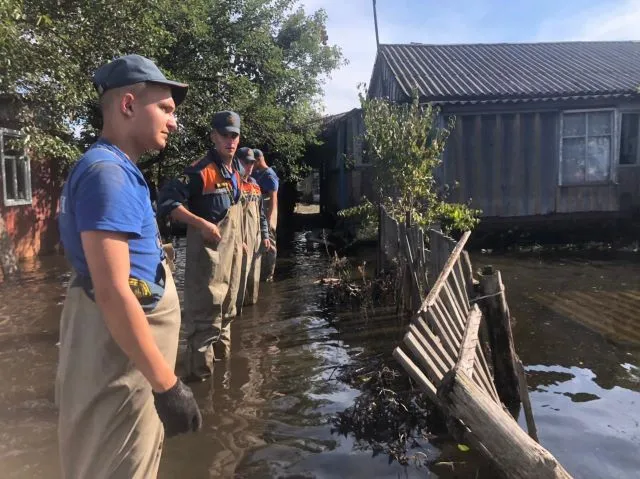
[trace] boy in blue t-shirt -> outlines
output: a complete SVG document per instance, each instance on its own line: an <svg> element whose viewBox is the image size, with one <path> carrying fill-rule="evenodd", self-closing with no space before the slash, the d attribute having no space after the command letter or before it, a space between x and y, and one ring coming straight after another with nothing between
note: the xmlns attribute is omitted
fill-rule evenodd
<svg viewBox="0 0 640 479"><path fill-rule="evenodd" d="M101 136L75 164L63 188L60 203L59 225L62 243L73 270L61 318L59 362L56 378L56 401L59 407L58 437L63 478L130 477L156 477L164 437L200 429L202 419L191 390L178 379L174 372L180 323L180 309L176 288L164 258L148 187L142 174L135 163L144 152L164 149L169 134L176 129L174 109L185 97L188 86L167 80L150 60L137 55L127 55L98 68L93 79L100 98L104 124Z"/></svg>

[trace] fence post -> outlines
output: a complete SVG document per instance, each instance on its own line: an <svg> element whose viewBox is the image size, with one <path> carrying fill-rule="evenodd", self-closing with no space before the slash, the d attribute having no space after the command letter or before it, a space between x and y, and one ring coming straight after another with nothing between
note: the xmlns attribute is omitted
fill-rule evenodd
<svg viewBox="0 0 640 479"><path fill-rule="evenodd" d="M504 291L504 286L502 282L500 272L494 270L492 266L488 266L482 269L480 279L481 295L485 297L481 300L481 306L485 315L490 341L494 371L495 383L501 400L513 413L518 411L520 406L520 390L516 362L517 358L514 345L511 327L511 318Z"/></svg>

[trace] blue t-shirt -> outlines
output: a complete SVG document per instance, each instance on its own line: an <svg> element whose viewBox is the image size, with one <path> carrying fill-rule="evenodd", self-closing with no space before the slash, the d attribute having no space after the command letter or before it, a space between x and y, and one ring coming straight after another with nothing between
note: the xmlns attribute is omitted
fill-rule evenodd
<svg viewBox="0 0 640 479"><path fill-rule="evenodd" d="M159 292L153 285L164 285L164 269L161 263L164 257L157 225L149 194L149 189L141 172L118 147L100 138L75 164L63 188L60 203L59 223L61 239L67 257L79 276L89 277L89 272L81 241L80 232L96 230L125 233L129 236L130 277L150 283L154 294Z"/></svg>
<svg viewBox="0 0 640 479"><path fill-rule="evenodd" d="M279 179L274 170L270 167L259 171L254 170L251 175L257 182L260 187L263 194L269 193L273 191L278 191Z"/></svg>

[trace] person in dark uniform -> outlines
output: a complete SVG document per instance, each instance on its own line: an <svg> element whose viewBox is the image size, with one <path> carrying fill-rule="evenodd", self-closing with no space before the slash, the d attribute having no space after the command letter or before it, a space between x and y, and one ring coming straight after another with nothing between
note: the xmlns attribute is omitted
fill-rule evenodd
<svg viewBox="0 0 640 479"><path fill-rule="evenodd" d="M241 180L235 155L240 136L240 118L237 113L228 111L214 113L210 137L214 145L203 158L196 161L186 168L182 177L171 181L160 191L157 214L161 217L168 214L174 219L187 224L187 243L184 292L184 313L183 332L187 341L187 351L183 363L185 376L191 379L204 380L212 375L214 359L222 359L229 356L231 341L231 321L236 315L236 301L241 279L242 249L242 212L240 184Z"/></svg>

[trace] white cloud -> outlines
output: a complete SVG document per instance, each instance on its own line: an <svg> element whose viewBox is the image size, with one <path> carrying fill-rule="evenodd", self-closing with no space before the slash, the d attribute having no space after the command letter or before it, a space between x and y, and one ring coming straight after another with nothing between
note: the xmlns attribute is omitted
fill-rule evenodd
<svg viewBox="0 0 640 479"><path fill-rule="evenodd" d="M552 18L547 19L541 24L536 37L536 41L597 41L620 40L640 40L640 0L626 0L614 6L603 3L598 6L579 11L570 11L564 10L560 11Z"/></svg>

